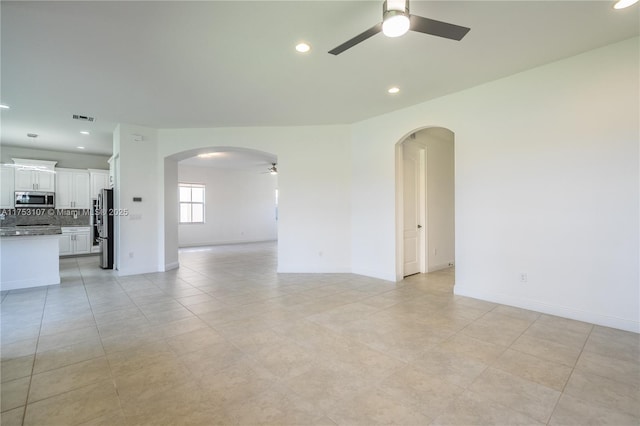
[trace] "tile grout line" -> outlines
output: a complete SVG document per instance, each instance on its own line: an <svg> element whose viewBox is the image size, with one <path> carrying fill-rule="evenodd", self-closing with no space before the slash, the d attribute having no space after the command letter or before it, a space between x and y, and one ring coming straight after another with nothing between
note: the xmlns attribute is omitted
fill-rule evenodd
<svg viewBox="0 0 640 426"><path fill-rule="evenodd" d="M563 395L565 395L565 390L567 385L571 379L575 371L577 365L580 359L588 341L592 333L595 326L591 323L591 327L587 336L583 344L579 354L576 359L576 361L571 368L571 372L568 377L561 391L560 396L556 402L549 418L546 424L548 425L551 420L558 406L559 402Z"/></svg>
<svg viewBox="0 0 640 426"><path fill-rule="evenodd" d="M29 382L26 395L24 408L23 412L21 425L24 426L25 424L27 410L29 403L29 397L33 379L38 350L38 346L40 342L41 333L44 319L45 312L50 286L48 286L46 291L42 309L42 314L40 320L40 326L38 331L38 335L34 351L32 364L31 368L31 372L29 378Z"/></svg>
<svg viewBox="0 0 640 426"><path fill-rule="evenodd" d="M531 322L527 328L521 333L519 334L517 338L513 340L509 346L508 345L507 350L510 349L513 344L519 339L541 318L542 314L538 312L538 315L535 320ZM556 401L555 402L554 407L549 416L545 422L548 425L549 422L552 417L556 407L562 395L562 391L561 391ZM538 383L539 385L547 387L547 386ZM555 389L549 388L550 389L554 390ZM501 306L503 305L499 305L497 306Z"/></svg>

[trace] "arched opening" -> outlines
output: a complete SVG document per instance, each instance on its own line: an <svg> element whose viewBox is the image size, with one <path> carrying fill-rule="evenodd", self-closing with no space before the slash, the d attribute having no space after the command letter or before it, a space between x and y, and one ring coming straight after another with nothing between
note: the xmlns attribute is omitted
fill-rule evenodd
<svg viewBox="0 0 640 426"><path fill-rule="evenodd" d="M455 262L455 158L454 133L448 129L440 127L429 127L412 132L396 144L396 278L398 282L408 275L431 272L453 266Z"/></svg>
<svg viewBox="0 0 640 426"><path fill-rule="evenodd" d="M277 156L271 153L245 148L219 146L198 148L174 154L165 158L164 171L164 198L165 270L179 266L178 253L180 248L266 241L277 241L278 236L277 219Z"/></svg>

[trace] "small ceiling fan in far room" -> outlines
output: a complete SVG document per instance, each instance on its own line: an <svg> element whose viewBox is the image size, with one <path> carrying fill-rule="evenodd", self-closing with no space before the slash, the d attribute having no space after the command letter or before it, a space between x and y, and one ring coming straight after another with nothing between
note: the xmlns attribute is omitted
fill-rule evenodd
<svg viewBox="0 0 640 426"><path fill-rule="evenodd" d="M266 170L268 171L262 172L262 174L266 174L268 173L272 175L277 175L278 173L277 167L277 163L271 163L271 167Z"/></svg>
<svg viewBox="0 0 640 426"><path fill-rule="evenodd" d="M409 0L386 0L383 4L383 21L377 24L360 34L331 50L327 53L337 55L375 35L382 31L387 37L397 37L403 35L409 30L459 41L469 32L470 28L431 19L415 15L409 14Z"/></svg>

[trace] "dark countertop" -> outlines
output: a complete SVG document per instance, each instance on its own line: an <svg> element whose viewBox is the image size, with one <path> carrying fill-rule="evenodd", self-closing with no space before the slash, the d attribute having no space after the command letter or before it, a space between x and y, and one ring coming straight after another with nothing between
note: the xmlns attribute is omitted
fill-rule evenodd
<svg viewBox="0 0 640 426"><path fill-rule="evenodd" d="M32 236L53 235L62 234L61 227L57 225L49 225L27 226L21 226L17 225L19 226L0 227L0 237L21 236Z"/></svg>

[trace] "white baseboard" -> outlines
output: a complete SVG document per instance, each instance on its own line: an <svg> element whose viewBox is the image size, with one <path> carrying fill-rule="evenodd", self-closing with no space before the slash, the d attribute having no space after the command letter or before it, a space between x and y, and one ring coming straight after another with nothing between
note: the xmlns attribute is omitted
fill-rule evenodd
<svg viewBox="0 0 640 426"><path fill-rule="evenodd" d="M269 239L265 240L227 240L206 242L186 244L179 244L179 248L201 247L208 246L226 245L237 244L261 243L270 242L275 242L278 240Z"/></svg>
<svg viewBox="0 0 640 426"><path fill-rule="evenodd" d="M164 271L167 271L179 268L179 261L174 261L176 262L171 262L164 265Z"/></svg>
<svg viewBox="0 0 640 426"><path fill-rule="evenodd" d="M292 265L280 265L279 263L277 272L280 273L351 273L350 268L345 266L341 267L326 267L315 265L298 265L300 264Z"/></svg>
<svg viewBox="0 0 640 426"><path fill-rule="evenodd" d="M46 286L60 284L60 275L53 277L44 277L40 278L26 279L7 281L2 281L0 284L0 290L4 291Z"/></svg>
<svg viewBox="0 0 640 426"><path fill-rule="evenodd" d="M392 282L397 282L403 279L398 280L395 274L388 274L378 270L366 269L362 269L358 268L351 271L354 274L360 275Z"/></svg>
<svg viewBox="0 0 640 426"><path fill-rule="evenodd" d="M155 267L147 267L129 268L121 269L117 270L117 275L120 276L127 276L144 274L161 272L163 272L158 270L157 266Z"/></svg>
<svg viewBox="0 0 640 426"><path fill-rule="evenodd" d="M449 268L453 266L453 265L449 264L454 262L450 262L446 263L437 265L434 265L429 268L428 267L428 272L434 272L440 270Z"/></svg>
<svg viewBox="0 0 640 426"><path fill-rule="evenodd" d="M640 322L623 318L614 317L567 307L563 306L554 305L534 300L524 299L497 293L489 293L475 290L456 284L454 287L454 294L520 308L580 321L636 333L640 333Z"/></svg>

